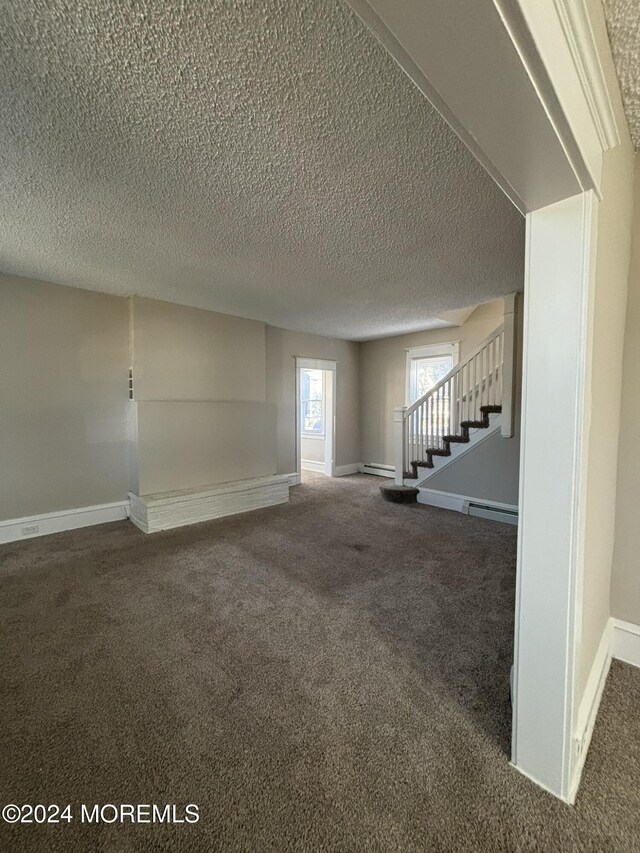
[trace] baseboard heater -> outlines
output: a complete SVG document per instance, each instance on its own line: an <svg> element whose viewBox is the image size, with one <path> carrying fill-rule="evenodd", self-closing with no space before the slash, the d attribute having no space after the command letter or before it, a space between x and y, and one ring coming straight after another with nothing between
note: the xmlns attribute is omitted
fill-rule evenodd
<svg viewBox="0 0 640 853"><path fill-rule="evenodd" d="M470 515L492 520L518 525L518 511L504 507L497 506L474 501L465 501L463 507L462 511Z"/></svg>
<svg viewBox="0 0 640 853"><path fill-rule="evenodd" d="M393 466L371 463L364 463L361 468L361 472L363 473L392 478L395 476L395 469Z"/></svg>

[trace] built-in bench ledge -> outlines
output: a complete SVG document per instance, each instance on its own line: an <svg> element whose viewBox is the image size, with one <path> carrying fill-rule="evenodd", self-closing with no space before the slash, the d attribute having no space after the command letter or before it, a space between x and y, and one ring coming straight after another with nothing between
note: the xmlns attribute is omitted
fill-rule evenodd
<svg viewBox="0 0 640 853"><path fill-rule="evenodd" d="M146 534L218 518L283 503L289 500L290 477L283 475L272 475L183 490L145 495L129 494L131 521Z"/></svg>

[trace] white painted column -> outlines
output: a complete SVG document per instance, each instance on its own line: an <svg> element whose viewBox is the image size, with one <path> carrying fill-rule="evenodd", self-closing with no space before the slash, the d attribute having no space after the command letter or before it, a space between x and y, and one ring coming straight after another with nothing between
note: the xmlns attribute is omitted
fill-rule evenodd
<svg viewBox="0 0 640 853"><path fill-rule="evenodd" d="M517 293L507 294L504 300L504 345L502 371L502 421L501 434L503 438L510 438L514 436L515 399L514 376L515 378L516 338L515 305Z"/></svg>
<svg viewBox="0 0 640 853"><path fill-rule="evenodd" d="M566 801L571 801L576 786L577 746L574 738L576 709L574 686L581 617L589 409L597 200L591 191L528 214L527 219L521 462L520 471L520 513L515 642L512 762L522 772Z"/></svg>
<svg viewBox="0 0 640 853"><path fill-rule="evenodd" d="M404 481L405 445L405 435L404 414L407 407L396 407L394 410L394 451L395 483L398 485L402 485Z"/></svg>

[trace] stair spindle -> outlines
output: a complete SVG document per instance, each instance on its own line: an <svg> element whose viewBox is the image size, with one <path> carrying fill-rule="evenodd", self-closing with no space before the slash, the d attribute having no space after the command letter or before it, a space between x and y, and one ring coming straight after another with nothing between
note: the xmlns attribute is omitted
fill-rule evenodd
<svg viewBox="0 0 640 853"><path fill-rule="evenodd" d="M502 405L502 396L504 391L502 383L504 376L504 332L501 332L500 335L500 405Z"/></svg>
<svg viewBox="0 0 640 853"><path fill-rule="evenodd" d="M493 370L492 393L492 404L495 405L497 397L496 398L497 390L497 372L498 360L499 340L498 336L493 343L494 354L493 363Z"/></svg>
<svg viewBox="0 0 640 853"><path fill-rule="evenodd" d="M475 420L476 396L476 387L477 365L477 356L473 358L472 367L472 371L473 375L472 384L472 411L471 418Z"/></svg>
<svg viewBox="0 0 640 853"><path fill-rule="evenodd" d="M491 365L490 369L491 387L488 389L487 404L493 404L495 393L495 373L496 355L495 346L496 342L495 340L491 342L490 349L491 354L490 365Z"/></svg>

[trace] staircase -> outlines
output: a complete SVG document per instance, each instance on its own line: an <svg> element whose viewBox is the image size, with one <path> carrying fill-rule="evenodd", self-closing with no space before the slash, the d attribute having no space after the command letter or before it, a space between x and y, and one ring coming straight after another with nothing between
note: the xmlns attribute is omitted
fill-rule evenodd
<svg viewBox="0 0 640 853"><path fill-rule="evenodd" d="M418 469L423 468L431 469L435 468L434 457L448 457L452 456L451 443L467 444L471 441L470 434L470 429L488 429L491 425L489 415L501 413L502 409L501 405L490 404L480 406L480 419L461 421L460 425L461 433L442 436L442 447L426 447L425 452L425 459L410 461L410 470L404 472L404 479L411 479L416 480L418 476Z"/></svg>
<svg viewBox="0 0 640 853"><path fill-rule="evenodd" d="M395 489L393 498L381 489L386 498L399 500L398 487L414 488L463 452L463 445L472 445L482 440L481 432L500 428L505 436L510 436L513 363L513 344L510 333L505 343L505 326L496 329L463 361L458 364L439 382L409 407L401 407L394 410L395 436Z"/></svg>

